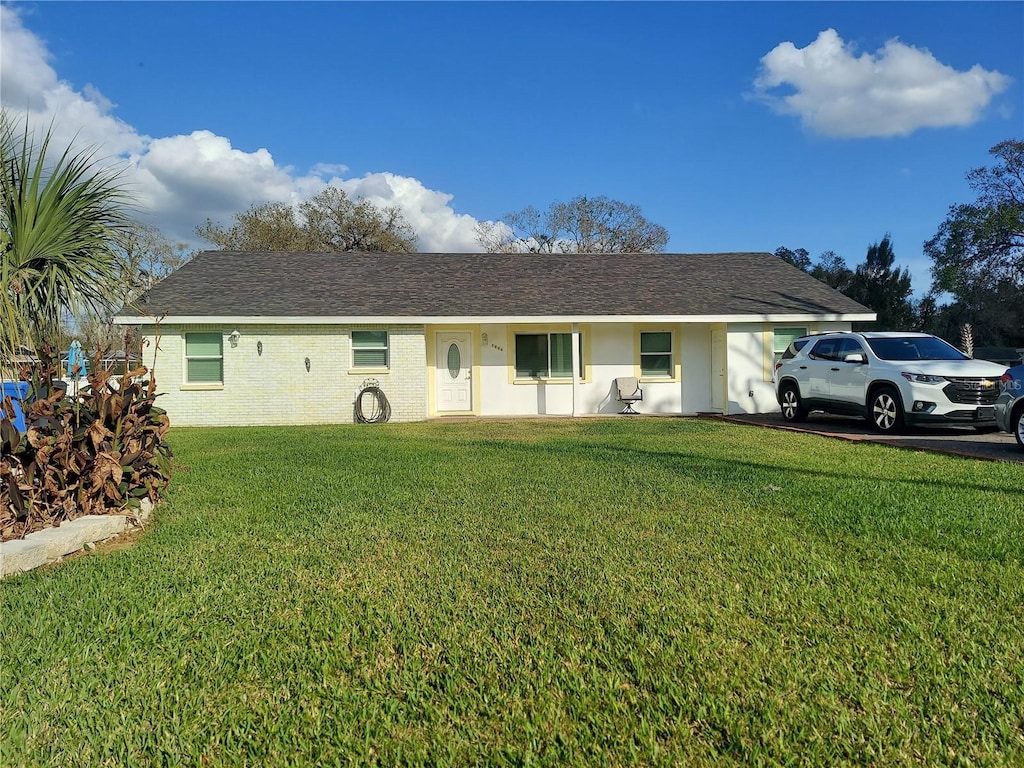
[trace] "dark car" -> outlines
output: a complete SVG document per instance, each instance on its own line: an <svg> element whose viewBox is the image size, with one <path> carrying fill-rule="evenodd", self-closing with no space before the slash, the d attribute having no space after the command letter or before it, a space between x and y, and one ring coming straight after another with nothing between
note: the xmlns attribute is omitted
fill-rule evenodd
<svg viewBox="0 0 1024 768"><path fill-rule="evenodd" d="M1001 391L994 405L994 414L999 428L1014 435L1019 447L1024 451L1024 363L1008 369L1001 378Z"/></svg>

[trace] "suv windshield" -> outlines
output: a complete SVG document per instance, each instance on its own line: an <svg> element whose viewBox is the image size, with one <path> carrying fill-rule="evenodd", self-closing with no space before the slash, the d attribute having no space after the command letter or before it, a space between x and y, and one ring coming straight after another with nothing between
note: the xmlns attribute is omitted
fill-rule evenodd
<svg viewBox="0 0 1024 768"><path fill-rule="evenodd" d="M898 361L931 360L966 360L970 358L946 342L935 337L926 336L924 337L868 338L866 341L876 356L883 360Z"/></svg>

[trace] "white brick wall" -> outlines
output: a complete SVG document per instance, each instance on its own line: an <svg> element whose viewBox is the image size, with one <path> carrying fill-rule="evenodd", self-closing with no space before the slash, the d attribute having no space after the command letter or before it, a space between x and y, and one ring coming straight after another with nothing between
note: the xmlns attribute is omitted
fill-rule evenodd
<svg viewBox="0 0 1024 768"><path fill-rule="evenodd" d="M158 351L152 326L143 329L148 342L144 355L146 364L154 368L160 396L156 404L168 411L172 425L187 426L353 423L355 397L365 379L376 378L392 407L391 421L413 421L426 419L426 356L424 327L413 325L389 326L389 369L366 371L352 369L350 330L380 328L385 326L261 325L230 327L220 326L187 326L187 331L217 331L223 336L223 387L195 388L185 384L184 326L161 326ZM236 347L231 346L228 335L235 330L241 334Z"/></svg>

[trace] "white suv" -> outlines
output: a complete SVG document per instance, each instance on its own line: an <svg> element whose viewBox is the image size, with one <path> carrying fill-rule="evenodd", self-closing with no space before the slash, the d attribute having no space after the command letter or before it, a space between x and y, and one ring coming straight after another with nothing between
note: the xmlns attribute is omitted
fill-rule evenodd
<svg viewBox="0 0 1024 768"><path fill-rule="evenodd" d="M970 358L938 337L920 333L881 332L832 332L798 338L791 343L775 367L776 395L785 421L803 421L811 410L866 417L879 432L896 432L909 423L940 423L972 425L980 429L993 429L995 425L993 406L999 393L999 379L1005 368L994 363Z"/></svg>

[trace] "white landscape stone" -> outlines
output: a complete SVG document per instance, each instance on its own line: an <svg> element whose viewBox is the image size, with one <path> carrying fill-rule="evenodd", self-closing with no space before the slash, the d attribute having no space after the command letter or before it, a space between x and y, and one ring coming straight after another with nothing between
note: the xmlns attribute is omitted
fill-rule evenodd
<svg viewBox="0 0 1024 768"><path fill-rule="evenodd" d="M0 542L0 578L16 573L31 570L42 565L57 561L67 555L81 550L86 544L105 540L115 536L134 526L132 521L136 518L143 523L150 517L152 506L148 499L143 501L141 510L135 515L89 515L64 523L58 527L35 532L23 539Z"/></svg>

